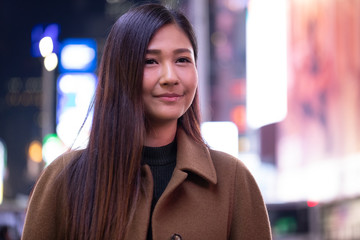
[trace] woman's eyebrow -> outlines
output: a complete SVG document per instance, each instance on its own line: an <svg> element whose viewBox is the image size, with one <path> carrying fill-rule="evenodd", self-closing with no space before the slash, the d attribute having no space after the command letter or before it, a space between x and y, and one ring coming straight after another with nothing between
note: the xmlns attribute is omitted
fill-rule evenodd
<svg viewBox="0 0 360 240"><path fill-rule="evenodd" d="M174 53L178 54L179 53L191 53L189 54L193 53L193 51L187 48L182 48L174 50Z"/></svg>
<svg viewBox="0 0 360 240"><path fill-rule="evenodd" d="M192 54L194 52L191 49L187 48L178 48L180 49L176 49L173 51L175 54L184 53L188 53ZM146 54L153 54L157 55L161 54L161 50L157 49L147 49L146 52Z"/></svg>
<svg viewBox="0 0 360 240"><path fill-rule="evenodd" d="M161 52L161 50L155 49L147 49L146 52L146 54L154 54L159 55Z"/></svg>

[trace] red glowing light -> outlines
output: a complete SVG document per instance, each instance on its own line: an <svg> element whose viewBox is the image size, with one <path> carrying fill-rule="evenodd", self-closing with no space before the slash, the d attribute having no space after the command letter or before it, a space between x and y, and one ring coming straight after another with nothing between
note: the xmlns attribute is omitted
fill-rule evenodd
<svg viewBox="0 0 360 240"><path fill-rule="evenodd" d="M313 207L317 206L319 202L315 201L309 201L311 200L307 201L308 208L309 207Z"/></svg>

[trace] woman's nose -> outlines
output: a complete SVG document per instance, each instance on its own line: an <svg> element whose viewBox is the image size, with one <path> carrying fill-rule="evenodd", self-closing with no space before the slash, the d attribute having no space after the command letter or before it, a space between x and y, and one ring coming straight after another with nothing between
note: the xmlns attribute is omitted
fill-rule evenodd
<svg viewBox="0 0 360 240"><path fill-rule="evenodd" d="M163 85L176 85L179 83L179 79L176 73L174 66L170 63L165 63L162 68L162 75L160 80L160 84Z"/></svg>

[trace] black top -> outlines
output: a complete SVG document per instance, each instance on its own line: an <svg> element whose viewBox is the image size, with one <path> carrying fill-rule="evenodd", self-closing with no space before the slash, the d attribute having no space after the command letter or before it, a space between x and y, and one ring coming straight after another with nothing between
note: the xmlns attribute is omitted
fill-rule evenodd
<svg viewBox="0 0 360 240"><path fill-rule="evenodd" d="M157 202L164 191L170 180L176 164L176 160L177 146L176 141L174 141L166 146L158 147L150 147L144 146L143 153L143 163L149 165L153 176L154 186L152 203L150 217L150 221L147 240L153 239L152 238L151 223L151 219L154 208Z"/></svg>

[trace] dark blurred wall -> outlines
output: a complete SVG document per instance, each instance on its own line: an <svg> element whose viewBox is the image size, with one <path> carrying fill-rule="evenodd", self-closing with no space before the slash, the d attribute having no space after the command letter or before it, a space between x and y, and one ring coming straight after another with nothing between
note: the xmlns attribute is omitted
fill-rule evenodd
<svg viewBox="0 0 360 240"><path fill-rule="evenodd" d="M0 2L0 137L7 147L7 171L4 192L5 198L14 198L18 194L28 194L33 184L34 179L28 178L26 173L27 167L27 153L30 142L34 140L42 141L41 132L40 116L42 88L41 89L42 59L31 56L31 32L33 27L38 24L58 23L60 27L59 41L68 37L83 37L102 38L106 33L106 26L111 24L104 16L105 1L63 0L44 1L40 0L28 1L5 0Z"/></svg>

